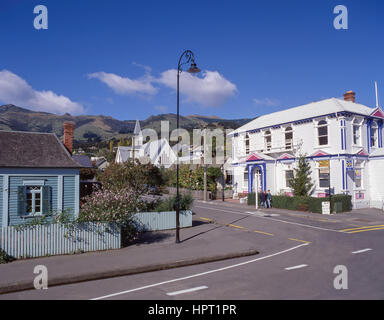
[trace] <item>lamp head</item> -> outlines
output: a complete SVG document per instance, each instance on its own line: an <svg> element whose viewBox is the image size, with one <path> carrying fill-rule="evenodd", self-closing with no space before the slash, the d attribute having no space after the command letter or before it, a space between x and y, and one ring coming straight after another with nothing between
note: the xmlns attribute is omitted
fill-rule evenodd
<svg viewBox="0 0 384 320"><path fill-rule="evenodd" d="M201 70L197 67L196 63L193 62L191 65L191 66L187 71L187 72L192 74L199 73Z"/></svg>

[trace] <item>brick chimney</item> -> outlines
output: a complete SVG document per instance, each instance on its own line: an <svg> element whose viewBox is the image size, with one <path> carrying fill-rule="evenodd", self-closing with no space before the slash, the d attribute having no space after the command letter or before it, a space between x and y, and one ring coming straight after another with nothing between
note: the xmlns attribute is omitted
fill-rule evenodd
<svg viewBox="0 0 384 320"><path fill-rule="evenodd" d="M75 127L75 123L70 121L65 121L63 124L63 129L64 133L63 138L63 143L64 145L71 154L72 154L74 131Z"/></svg>
<svg viewBox="0 0 384 320"><path fill-rule="evenodd" d="M355 94L356 96L355 92L351 91L349 91L345 93L344 96L344 100L346 101L350 101L355 103Z"/></svg>

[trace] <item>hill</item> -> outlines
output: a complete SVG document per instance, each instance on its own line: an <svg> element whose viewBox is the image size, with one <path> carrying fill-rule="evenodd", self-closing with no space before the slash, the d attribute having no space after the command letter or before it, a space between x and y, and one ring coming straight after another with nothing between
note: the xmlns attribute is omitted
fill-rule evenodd
<svg viewBox="0 0 384 320"><path fill-rule="evenodd" d="M132 134L136 120L118 120L110 116L98 115L87 115L73 116L69 114L60 115L43 112L39 112L33 111L10 104L6 105L0 106L0 130L22 131L43 132L55 132L60 138L63 134L62 125L64 121L71 121L75 122L75 135L74 139L79 142L84 141L107 141L111 139L119 140L123 138L126 138ZM235 129L253 119L245 119L227 120L212 116L189 115L180 117L180 127L190 131L193 129L209 127L214 128ZM170 130L176 129L176 114L167 114L153 115L146 119L139 122L142 128L153 128L159 135L161 121L167 120L170 121Z"/></svg>

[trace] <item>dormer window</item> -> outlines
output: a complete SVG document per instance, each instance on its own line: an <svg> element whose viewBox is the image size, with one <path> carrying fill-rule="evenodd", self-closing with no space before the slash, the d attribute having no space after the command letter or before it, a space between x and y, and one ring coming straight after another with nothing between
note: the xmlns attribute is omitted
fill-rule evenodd
<svg viewBox="0 0 384 320"><path fill-rule="evenodd" d="M319 121L317 126L318 136L318 145L320 146L324 145L328 145L328 126L327 121L323 120L322 120L320 121Z"/></svg>
<svg viewBox="0 0 384 320"><path fill-rule="evenodd" d="M285 130L285 150L292 150L293 146L293 132L292 127L287 127Z"/></svg>
<svg viewBox="0 0 384 320"><path fill-rule="evenodd" d="M269 130L267 130L264 135L265 149L266 151L270 151L271 149L272 142L271 131Z"/></svg>

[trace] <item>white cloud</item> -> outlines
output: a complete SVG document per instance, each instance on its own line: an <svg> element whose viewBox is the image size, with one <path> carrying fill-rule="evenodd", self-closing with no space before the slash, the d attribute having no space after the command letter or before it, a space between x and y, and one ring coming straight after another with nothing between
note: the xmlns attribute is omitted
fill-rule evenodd
<svg viewBox="0 0 384 320"><path fill-rule="evenodd" d="M226 79L217 71L207 71L202 72L202 77L198 77L183 71L180 76L180 90L181 94L185 95L188 101L198 103L204 106L218 106L222 104L237 92L237 86ZM160 78L156 79L155 81L173 89L176 90L177 82L177 70L173 69L162 72Z"/></svg>
<svg viewBox="0 0 384 320"><path fill-rule="evenodd" d="M76 102L72 102L67 96L59 95L51 91L38 91L33 89L26 81L15 74L7 70L2 70L0 73L0 101L9 104L14 104L21 107L26 107L33 110L56 113L60 114L67 113L76 114L83 113L84 109L82 105Z"/></svg>
<svg viewBox="0 0 384 320"><path fill-rule="evenodd" d="M90 79L95 78L106 84L109 87L118 94L122 95L126 95L138 93L142 93L146 94L153 95L157 93L157 89L151 84L151 77L147 74L142 78L133 80L127 77L122 77L118 75L111 73L101 72L98 72L87 75Z"/></svg>
<svg viewBox="0 0 384 320"><path fill-rule="evenodd" d="M280 106L281 104L279 100L275 99L268 98L258 99L256 98L252 100L256 105L271 106L271 107L276 106Z"/></svg>
<svg viewBox="0 0 384 320"><path fill-rule="evenodd" d="M218 106L222 104L237 92L237 87L218 72L216 71L203 71L201 77L195 76L185 72L181 73L180 86L180 91L182 95L186 97L187 101L197 103L203 106ZM157 84L161 84L176 91L177 70L173 69L168 70L161 73L160 77L156 78L150 74L151 70L150 66L145 66L134 63L134 65L144 68L145 74L142 78L136 79L131 79L127 77L122 77L116 74L103 72L98 72L87 75L90 79L95 78L103 82L118 94L125 95L140 93L148 95L155 95L159 89L153 85Z"/></svg>

